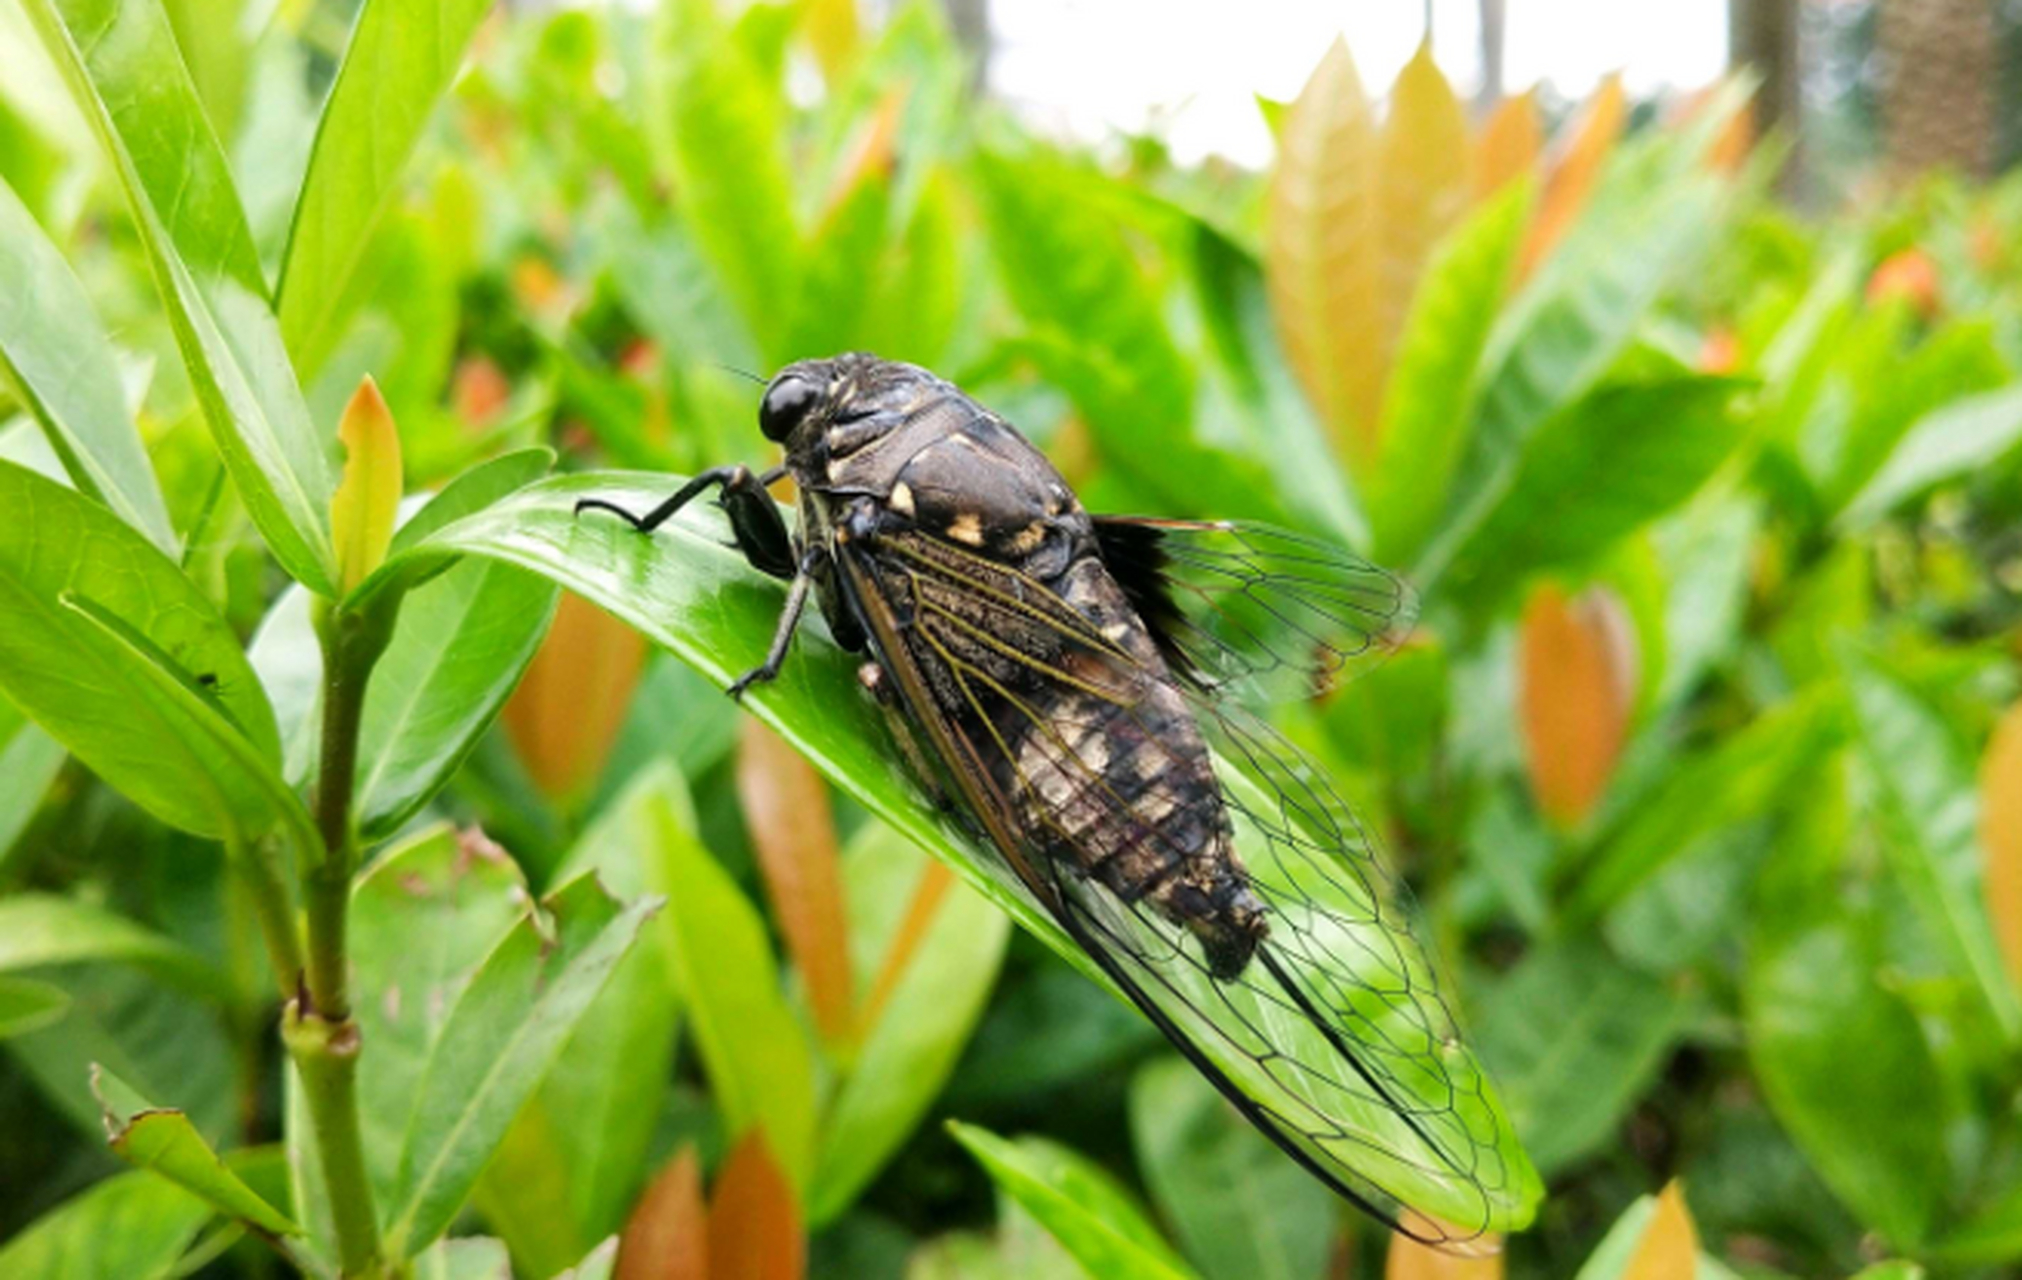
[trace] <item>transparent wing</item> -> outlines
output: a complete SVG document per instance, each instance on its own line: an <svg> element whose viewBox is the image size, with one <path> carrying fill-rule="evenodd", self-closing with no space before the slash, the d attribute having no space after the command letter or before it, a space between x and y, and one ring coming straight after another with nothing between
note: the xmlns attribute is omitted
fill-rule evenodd
<svg viewBox="0 0 2022 1280"><path fill-rule="evenodd" d="M1098 515L1094 523L1106 563L1152 632L1173 672L1193 684L1267 701L1303 698L1325 693L1388 654L1408 633L1416 618L1416 597L1401 579L1337 546L1268 526L1229 521L1190 521Z"/></svg>
<svg viewBox="0 0 2022 1280"><path fill-rule="evenodd" d="M1482 1070L1460 1042L1427 958L1415 940L1403 895L1325 776L1268 724L1232 702L1199 689L1190 696L1195 720L1213 746L1219 801L1234 828L1234 849L1267 913L1268 937L1234 978L1216 978L1198 938L1151 894L1100 870L1119 847L1180 858L1171 796L1141 791L1130 780L1186 763L1157 756L1173 736L1153 704L1165 676L1037 581L950 549L912 543L855 548L844 559L869 634L975 820L999 855L1000 877L1052 916L1098 967L1251 1122L1335 1191L1404 1234L1456 1250L1522 1215L1528 1170L1508 1168L1504 1153L1517 1149ZM1059 643L1042 657L1015 643L984 647L976 636L1011 637L1043 618ZM1133 770L1116 768L1116 743L1131 742Z"/></svg>

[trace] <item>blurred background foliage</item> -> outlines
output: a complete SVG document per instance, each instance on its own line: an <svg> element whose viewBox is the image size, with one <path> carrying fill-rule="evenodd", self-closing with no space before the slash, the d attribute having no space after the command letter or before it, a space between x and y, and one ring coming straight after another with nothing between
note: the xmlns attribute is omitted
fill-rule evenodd
<svg viewBox="0 0 2022 1280"><path fill-rule="evenodd" d="M1494 1259L1456 1262L1385 1241L1255 1137L1151 1030L843 795L703 678L595 608L502 566L446 576L399 678L456 747L428 767L390 755L360 805L380 852L357 890L357 983L370 1053L401 1054L402 1010L461 990L526 898L594 868L614 893L670 898L585 1014L476 1181L439 1274L560 1274L623 1230L636 1276L1594 1276L1996 1275L2022 1264L2022 642L2022 182L1907 174L1829 209L1794 210L1777 191L1794 136L1755 133L1746 84L1639 104L1614 81L1566 111L1519 94L1473 110L1424 53L1390 87L1363 85L1345 44L1324 51L1296 101L1261 103L1279 143L1269 172L1175 163L1156 135L1091 148L1038 137L974 94L973 64L930 4L865 23L849 0L489 15L471 0L225 6L167 0L163 8L230 172L310 415L326 437L368 373L397 421L410 493L531 444L557 449L563 466L682 472L762 456L749 373L849 348L930 365L1007 415L1053 456L1093 509L1256 518L1345 540L1410 577L1423 597L1420 628L1379 671L1287 713L1287 728L1336 772L1415 889L1467 1026L1550 1189L1537 1223ZM157 824L0 704L0 1275L268 1275L275 1260L174 1187L116 1170L84 1064L180 1106L249 1183L287 1205L280 1074L258 939L214 845ZM300 778L308 622L223 469L114 176L22 10L5 0L0 41L0 222L59 245L98 314L192 577L250 648ZM384 1071L365 1097L368 1155L393 1160L415 1077ZM0 404L0 456L61 475L15 384Z"/></svg>

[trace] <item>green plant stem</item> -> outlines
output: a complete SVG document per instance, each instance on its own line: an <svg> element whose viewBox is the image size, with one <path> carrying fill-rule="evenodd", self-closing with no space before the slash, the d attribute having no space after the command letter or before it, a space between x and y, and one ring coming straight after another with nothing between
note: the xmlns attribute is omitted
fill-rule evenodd
<svg viewBox="0 0 2022 1280"><path fill-rule="evenodd" d="M375 1275L379 1266L379 1240L376 1210L365 1164L355 1074L363 1039L354 1020L333 1021L303 1007L300 998L290 1002L284 1018L284 1039L296 1065L324 1177L342 1272L346 1277Z"/></svg>

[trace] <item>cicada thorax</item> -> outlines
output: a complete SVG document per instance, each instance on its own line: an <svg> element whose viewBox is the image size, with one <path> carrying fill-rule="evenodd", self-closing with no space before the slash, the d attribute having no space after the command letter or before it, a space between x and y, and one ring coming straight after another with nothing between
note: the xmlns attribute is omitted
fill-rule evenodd
<svg viewBox="0 0 2022 1280"><path fill-rule="evenodd" d="M958 724L963 740L990 747L979 761L1029 845L1050 868L1097 880L1125 903L1144 903L1197 937L1212 973L1230 978L1244 969L1268 925L1233 849L1229 816L1202 732L1147 628L1101 558L1091 522L1048 461L986 411L944 384L887 433L843 458L825 458L822 489L844 497L824 515L871 574L939 714Z"/></svg>

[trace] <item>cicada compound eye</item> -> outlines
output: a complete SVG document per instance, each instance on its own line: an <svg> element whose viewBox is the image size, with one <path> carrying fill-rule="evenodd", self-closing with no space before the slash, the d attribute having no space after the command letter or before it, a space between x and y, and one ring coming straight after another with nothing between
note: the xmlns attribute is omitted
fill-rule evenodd
<svg viewBox="0 0 2022 1280"><path fill-rule="evenodd" d="M819 393L815 385L800 374L786 374L774 379L768 388L760 407L759 422L762 433L771 441L784 442L795 427L815 406Z"/></svg>

